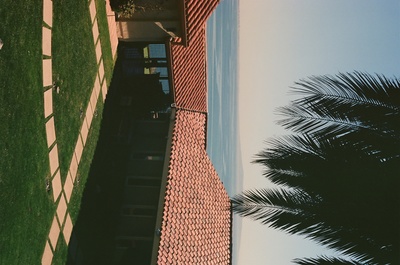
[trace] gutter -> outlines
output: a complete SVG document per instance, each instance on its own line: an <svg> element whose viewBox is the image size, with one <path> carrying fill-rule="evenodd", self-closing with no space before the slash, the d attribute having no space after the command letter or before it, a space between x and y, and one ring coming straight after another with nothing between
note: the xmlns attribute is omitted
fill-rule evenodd
<svg viewBox="0 0 400 265"><path fill-rule="evenodd" d="M172 106L171 111L169 129L168 134L168 138L166 146L164 161L162 177L160 191L159 196L159 200L154 234L153 241L153 247L152 252L151 265L156 265L157 263L159 246L162 233L162 229L161 231L163 217L165 202L165 195L166 191L167 179L169 172L169 168L171 156L172 148L172 143L173 133L175 125L176 113L176 109Z"/></svg>
<svg viewBox="0 0 400 265"><path fill-rule="evenodd" d="M180 16L182 28L182 41L180 44L186 47L188 47L188 43L187 32L188 34L186 15L186 8L185 4L186 0L178 0L179 2Z"/></svg>

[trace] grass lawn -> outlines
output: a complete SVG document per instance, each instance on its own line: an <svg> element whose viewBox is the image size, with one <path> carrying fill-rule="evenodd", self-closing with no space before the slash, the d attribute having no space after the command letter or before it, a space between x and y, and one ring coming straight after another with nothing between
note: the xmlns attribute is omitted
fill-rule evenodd
<svg viewBox="0 0 400 265"><path fill-rule="evenodd" d="M55 122L59 146L60 168L62 180L64 181L70 164L80 128L84 118L80 111L85 112L97 72L97 64L94 48L94 43L89 11L89 2L81 0L62 0L53 2L53 76L54 80L58 80L60 87L60 94L56 94L54 99L55 105ZM97 16L99 23L100 40L101 40L105 71L107 82L111 80L113 65L109 35L104 1L97 1Z"/></svg>
<svg viewBox="0 0 400 265"><path fill-rule="evenodd" d="M0 264L38 264L41 259L51 219L54 214L54 204L45 189L45 180L49 175L48 149L46 141L43 99L41 42L42 30L42 1L24 1L2 0L0 11L0 37L5 44L0 52L0 131L1 138L0 148Z"/></svg>
<svg viewBox="0 0 400 265"><path fill-rule="evenodd" d="M89 2L82 0L61 0L53 2L53 51L53 80L59 80L60 94L54 94L54 104L55 122L58 144L61 178L65 181L76 142L78 138L80 129L88 103L93 86L97 71L97 66L89 10Z"/></svg>
<svg viewBox="0 0 400 265"><path fill-rule="evenodd" d="M48 194L45 189L46 178L50 177L48 150L46 142L42 79L42 16L43 1L22 1L2 0L0 11L0 37L5 44L0 52L0 158L0 264L40 264L41 259L55 209L52 194ZM53 78L62 80L60 94L54 94L53 102L55 118L57 142L59 147L60 169L64 180L69 166L81 124L80 109L86 109L97 69L87 0L53 1ZM80 186L75 188L69 207L74 222L80 205L80 199L97 141L101 118L102 101L100 98L98 106L99 115L93 120L92 127L82 158L83 163L79 166ZM105 11L98 15L107 81L110 82L113 66L106 21ZM60 242L64 238L60 235L59 243L60 247L55 254L53 264L64 264L67 252L65 242Z"/></svg>
<svg viewBox="0 0 400 265"><path fill-rule="evenodd" d="M108 87L110 85L113 73L114 67L114 61L112 57L111 45L110 40L109 34L108 23L106 13L106 7L103 0L96 0L97 14L97 18L100 35L100 39L102 48L102 52L104 63L105 75L107 82Z"/></svg>
<svg viewBox="0 0 400 265"><path fill-rule="evenodd" d="M82 196L85 189L85 185L87 181L92 162L93 157L95 152L99 135L102 118L103 104L102 97L100 97L97 104L98 108L99 115L93 119L86 146L82 155L81 162L78 169L77 179L79 179L79 183L74 188L68 208L72 221L75 225L80 209ZM66 264L68 251L68 247L65 242L64 238L60 236L61 242L59 238L57 245L57 251L55 252L52 264Z"/></svg>

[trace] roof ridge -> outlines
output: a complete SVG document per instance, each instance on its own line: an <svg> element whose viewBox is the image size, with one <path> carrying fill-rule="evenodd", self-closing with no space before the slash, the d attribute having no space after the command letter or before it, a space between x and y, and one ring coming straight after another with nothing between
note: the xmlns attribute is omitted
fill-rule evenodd
<svg viewBox="0 0 400 265"><path fill-rule="evenodd" d="M208 112L206 111L204 111L193 109L182 107L176 106L176 104L171 104L175 106L171 106L173 107L177 110L181 110L191 112L203 114L208 115Z"/></svg>

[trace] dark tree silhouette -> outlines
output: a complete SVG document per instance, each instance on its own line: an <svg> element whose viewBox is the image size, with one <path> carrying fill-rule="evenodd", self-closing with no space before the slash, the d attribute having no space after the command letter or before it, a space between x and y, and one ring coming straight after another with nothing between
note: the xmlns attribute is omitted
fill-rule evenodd
<svg viewBox="0 0 400 265"><path fill-rule="evenodd" d="M329 76L318 76L297 82L293 92L300 93L302 97L294 101L288 106L278 109L279 114L285 115L278 123L295 133L269 141L269 147L257 155L255 162L265 166L265 176L274 183L283 187L279 190L263 189L243 192L233 198L233 210L240 215L249 217L292 234L301 234L321 244L337 250L352 257L354 261L346 261L334 258L322 257L315 259L300 259L293 261L299 264L358 264L357 262L376 264L400 264L400 235L399 231L400 217L400 197L398 192L400 172L400 83L398 79L393 79L356 72L352 74L340 74L335 77Z"/></svg>

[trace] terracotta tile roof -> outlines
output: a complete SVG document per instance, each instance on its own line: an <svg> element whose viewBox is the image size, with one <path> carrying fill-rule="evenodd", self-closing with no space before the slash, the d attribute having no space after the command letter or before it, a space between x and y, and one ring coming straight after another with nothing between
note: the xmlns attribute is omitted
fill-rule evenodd
<svg viewBox="0 0 400 265"><path fill-rule="evenodd" d="M199 35L199 30L204 27L206 21L218 4L219 4L220 0L183 0L183 20L185 32L183 37L181 40L184 46L190 46L193 40L198 33Z"/></svg>
<svg viewBox="0 0 400 265"><path fill-rule="evenodd" d="M171 51L172 67L172 75L175 99L175 103L177 107L202 112L207 112L207 85L206 62L206 42L205 27L203 26L199 34L193 40L190 46L188 47L172 43L170 47Z"/></svg>
<svg viewBox="0 0 400 265"><path fill-rule="evenodd" d="M157 263L162 264L230 264L230 231L231 219L229 198L204 148L205 138L205 132L206 114L183 110L177 110L173 134L169 169L166 188L160 240Z"/></svg>

